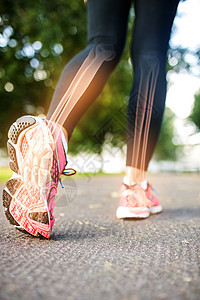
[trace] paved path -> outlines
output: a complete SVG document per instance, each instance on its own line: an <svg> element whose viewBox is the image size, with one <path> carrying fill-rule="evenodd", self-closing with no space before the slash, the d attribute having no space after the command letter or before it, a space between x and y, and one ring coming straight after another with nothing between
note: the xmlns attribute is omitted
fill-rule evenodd
<svg viewBox="0 0 200 300"><path fill-rule="evenodd" d="M57 199L55 212L56 220L51 240L38 239L21 233L15 229L7 222L1 208L0 217L1 224L0 235L0 300L6 300L67 299L113 299L117 300L142 299L200 299L200 175L178 175L164 174L151 176L151 181L160 192L160 198L165 209L162 214L153 216L143 221L119 221L115 219L115 212L117 205L116 193L122 176L99 176L70 179L71 193L67 195L67 202L61 194ZM66 204L72 200L77 189L77 194L73 202Z"/></svg>

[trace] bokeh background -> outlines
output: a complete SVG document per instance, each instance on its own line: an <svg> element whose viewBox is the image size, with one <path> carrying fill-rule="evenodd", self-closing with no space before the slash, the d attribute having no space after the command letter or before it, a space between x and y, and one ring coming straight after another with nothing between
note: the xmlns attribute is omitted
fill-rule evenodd
<svg viewBox="0 0 200 300"><path fill-rule="evenodd" d="M19 117L26 114L35 115L45 115L47 111L60 74L66 63L81 50L85 47L87 38L87 25L86 4L81 0L60 0L54 1L40 0L36 1L10 0L1 0L0 5L0 167L8 165L6 146L8 128ZM170 171L200 171L200 133L200 41L199 35L200 22L199 18L200 4L199 0L181 1L173 28L168 57L168 92L164 120L158 144L150 167L151 171L165 170ZM134 25L134 10L132 6L130 14L126 47L121 61L109 80L101 95L80 121L69 143L70 163L81 172L99 171L110 172L122 172L125 165L126 141L126 123L125 114L120 114L121 110L125 111L133 77L129 52L129 43Z"/></svg>

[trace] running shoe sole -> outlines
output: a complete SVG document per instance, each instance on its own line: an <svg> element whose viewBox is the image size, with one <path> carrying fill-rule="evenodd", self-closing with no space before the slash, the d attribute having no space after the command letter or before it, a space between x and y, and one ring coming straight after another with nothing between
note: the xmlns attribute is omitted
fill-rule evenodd
<svg viewBox="0 0 200 300"><path fill-rule="evenodd" d="M148 218L150 216L150 212L149 208L145 207L127 207L119 206L117 209L116 213L116 217L119 219L132 218Z"/></svg>
<svg viewBox="0 0 200 300"><path fill-rule="evenodd" d="M41 235L47 238L50 238L50 215L46 198L46 185L51 179L51 169L53 153L53 140L48 128L40 118L29 116L19 118L10 128L8 135L8 151L10 159L10 168L15 173L7 183L3 191L3 205L5 208L5 215L12 225L24 229L29 233L35 236L39 236ZM43 142L41 144L41 138Z"/></svg>
<svg viewBox="0 0 200 300"><path fill-rule="evenodd" d="M155 214L159 213L163 211L163 209L161 205L157 205L159 206L153 206L149 208L151 214Z"/></svg>

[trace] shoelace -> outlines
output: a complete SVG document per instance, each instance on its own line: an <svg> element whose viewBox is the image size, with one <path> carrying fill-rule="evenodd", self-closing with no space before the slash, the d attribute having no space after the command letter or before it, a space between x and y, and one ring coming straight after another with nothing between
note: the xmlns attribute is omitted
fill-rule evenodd
<svg viewBox="0 0 200 300"><path fill-rule="evenodd" d="M72 168L65 168L62 173L62 175L67 176L72 176L76 174L76 171ZM59 180L62 188L64 188L63 184L60 177Z"/></svg>

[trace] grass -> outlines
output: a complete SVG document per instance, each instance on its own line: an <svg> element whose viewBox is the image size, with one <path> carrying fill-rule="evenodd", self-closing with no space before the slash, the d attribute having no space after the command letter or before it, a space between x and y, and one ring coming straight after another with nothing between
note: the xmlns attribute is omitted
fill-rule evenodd
<svg viewBox="0 0 200 300"><path fill-rule="evenodd" d="M7 167L3 167L1 168L0 169L0 183L4 183L9 180L9 179L12 175L12 171Z"/></svg>
<svg viewBox="0 0 200 300"><path fill-rule="evenodd" d="M12 171L7 167L3 167L1 168L0 169L0 182L1 184L7 182L10 178L12 175ZM111 174L104 173L101 171L100 171L96 173L88 172L90 173L82 173L76 172L78 173L74 176L77 177L83 177L92 176L90 177L97 175L117 175L115 174L109 173Z"/></svg>
<svg viewBox="0 0 200 300"><path fill-rule="evenodd" d="M1 167L0 170L0 184L2 184L8 181L12 175L12 171L7 167ZM75 178L84 177L92 177L98 175L98 176L103 175L119 175L123 176L125 174L123 173L117 173L119 174L113 173L105 173L101 171L100 171L96 173L89 172L87 173L81 173L77 172L77 175L76 173ZM181 173L178 174L187 174L187 173L188 172L183 172ZM195 174L196 173L190 172L189 171L188 174ZM151 174L152 177L155 174ZM163 173L165 173L164 171Z"/></svg>

